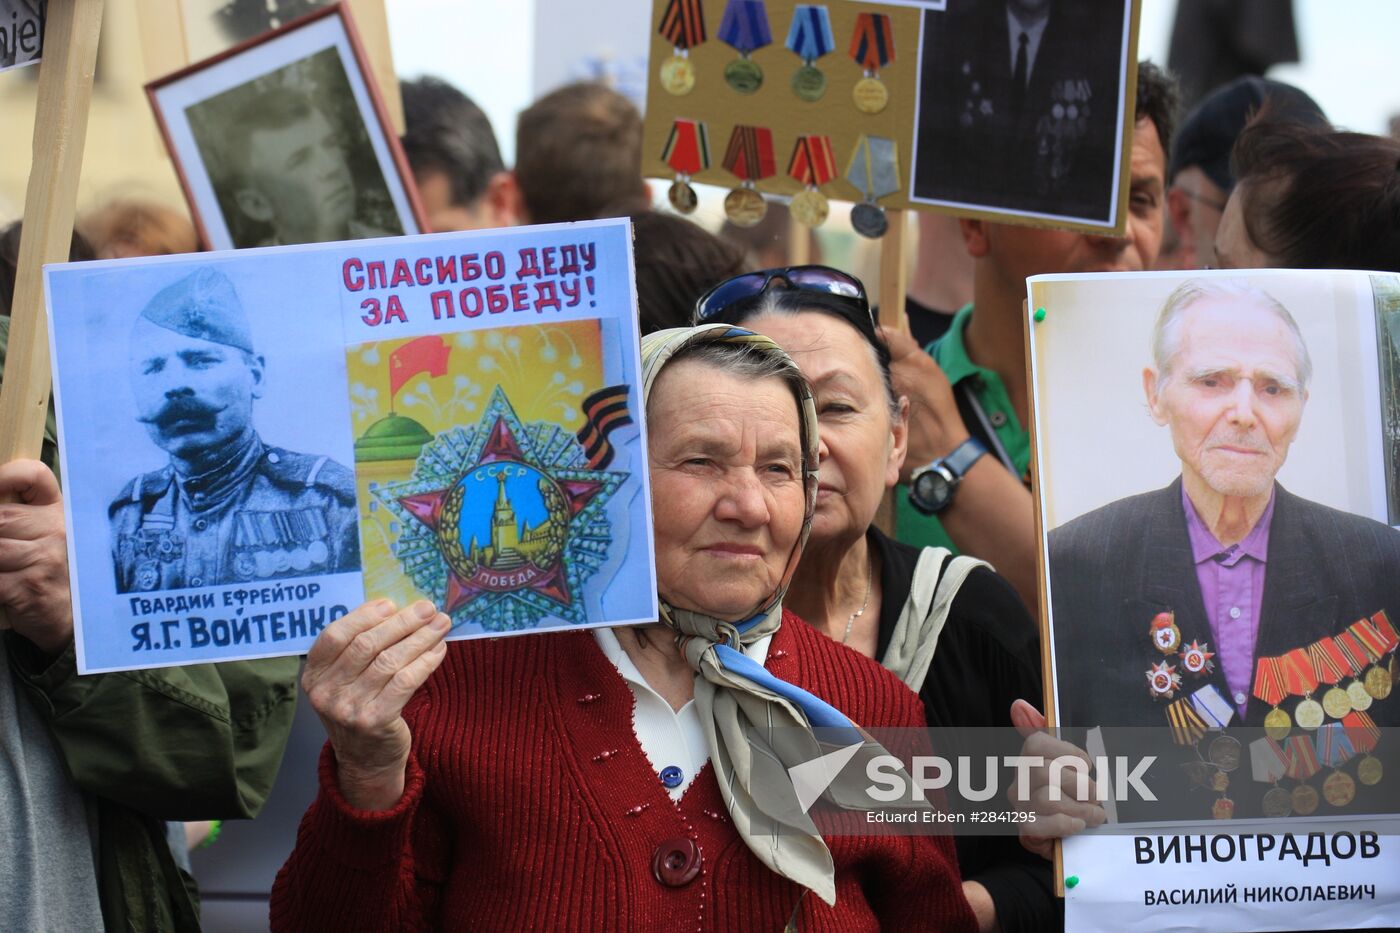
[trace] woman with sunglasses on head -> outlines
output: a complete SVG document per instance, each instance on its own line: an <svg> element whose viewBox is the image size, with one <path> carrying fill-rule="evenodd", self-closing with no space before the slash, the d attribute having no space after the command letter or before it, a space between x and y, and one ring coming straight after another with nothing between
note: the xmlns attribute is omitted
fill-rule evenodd
<svg viewBox="0 0 1400 933"><path fill-rule="evenodd" d="M811 536L788 593L786 605L814 628L886 666L921 696L930 727L1010 727L1012 702L1019 698L1041 699L1038 630L1012 587L985 563L932 548L917 549L890 539L872 524L885 492L896 484L906 450L908 400L894 395L888 353L859 280L826 266L804 266L742 274L719 284L696 303L695 324L732 323L767 336L788 352L812 384L820 430L819 483ZM958 836L956 842L965 889L983 930L1042 930L1058 922L1048 863L1022 848L1015 837Z"/></svg>

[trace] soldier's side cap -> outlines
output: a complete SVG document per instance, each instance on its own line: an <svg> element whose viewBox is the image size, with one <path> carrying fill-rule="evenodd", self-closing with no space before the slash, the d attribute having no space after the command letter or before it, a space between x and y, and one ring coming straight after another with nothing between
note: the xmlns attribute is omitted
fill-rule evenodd
<svg viewBox="0 0 1400 933"><path fill-rule="evenodd" d="M205 267L163 289L154 296L141 312L141 317L159 326L181 334L234 347L250 353L254 352L249 323L233 284L227 276L213 268Z"/></svg>

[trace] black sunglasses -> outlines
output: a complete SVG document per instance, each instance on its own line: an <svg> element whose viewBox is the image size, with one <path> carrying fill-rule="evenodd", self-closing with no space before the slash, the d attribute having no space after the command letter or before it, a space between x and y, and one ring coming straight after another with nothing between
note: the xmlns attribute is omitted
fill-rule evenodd
<svg viewBox="0 0 1400 933"><path fill-rule="evenodd" d="M869 330L874 333L875 319L863 286L859 280L841 271L821 265L803 265L742 274L721 282L698 299L694 309L692 322L696 325L708 323L738 323L726 313L737 306L763 295L775 281L795 290L814 292L837 300L857 313L854 320L868 323Z"/></svg>

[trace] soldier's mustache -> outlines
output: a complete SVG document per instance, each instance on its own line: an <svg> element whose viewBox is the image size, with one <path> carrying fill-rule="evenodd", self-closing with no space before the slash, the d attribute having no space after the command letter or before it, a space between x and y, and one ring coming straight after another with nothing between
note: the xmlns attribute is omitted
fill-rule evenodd
<svg viewBox="0 0 1400 933"><path fill-rule="evenodd" d="M197 425L205 424L212 425L218 414L225 406L212 405L193 397L179 397L170 400L154 414L137 418L143 423L153 424L165 430L184 422L193 422Z"/></svg>

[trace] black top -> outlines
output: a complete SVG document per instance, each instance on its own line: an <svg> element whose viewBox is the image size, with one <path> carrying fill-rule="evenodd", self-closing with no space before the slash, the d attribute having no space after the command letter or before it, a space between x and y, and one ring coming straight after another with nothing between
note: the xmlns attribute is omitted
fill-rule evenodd
<svg viewBox="0 0 1400 933"><path fill-rule="evenodd" d="M1009 711L1012 701L1020 697L1040 706L1042 694L1038 628L1012 586L991 569L977 568L969 574L954 599L920 694L930 728L969 727L1012 727ZM957 836L955 842L962 878L982 883L994 902L1001 929L1006 933L1035 932L1062 928L1062 905L1054 895L1051 863L1023 848L1015 836ZM891 539L872 527L866 537L879 562L883 597L876 655L883 658L910 591L921 550Z"/></svg>
<svg viewBox="0 0 1400 933"><path fill-rule="evenodd" d="M911 334L920 346L924 348L948 332L956 312L931 308L906 295L905 308Z"/></svg>

